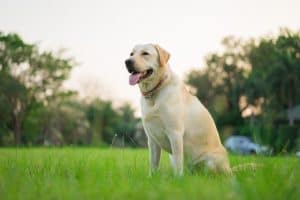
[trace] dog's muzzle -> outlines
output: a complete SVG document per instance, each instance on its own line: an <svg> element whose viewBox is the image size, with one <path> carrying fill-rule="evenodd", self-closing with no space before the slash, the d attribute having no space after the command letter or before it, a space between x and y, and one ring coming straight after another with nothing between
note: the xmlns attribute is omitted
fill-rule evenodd
<svg viewBox="0 0 300 200"><path fill-rule="evenodd" d="M134 69L134 61L130 59L126 59L128 60L125 60L125 64L127 69L129 73L133 73L137 71Z"/></svg>

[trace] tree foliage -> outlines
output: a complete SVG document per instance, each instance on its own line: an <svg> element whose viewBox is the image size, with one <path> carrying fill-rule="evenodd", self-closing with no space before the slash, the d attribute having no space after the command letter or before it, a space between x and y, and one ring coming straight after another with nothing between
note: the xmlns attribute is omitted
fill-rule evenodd
<svg viewBox="0 0 300 200"><path fill-rule="evenodd" d="M290 108L300 103L300 92L299 88L300 82L300 33L298 32L294 33L287 29L283 29L278 37L267 39L262 39L258 45L249 52L249 60L252 66L252 73L250 74L249 79L253 85L253 91L256 94L249 95L252 99L256 99L262 96L266 101L266 106L270 106L270 109L280 113L283 109Z"/></svg>
<svg viewBox="0 0 300 200"><path fill-rule="evenodd" d="M245 85L246 77L249 72L249 66L246 55L247 48L244 47L242 41L232 37L228 37L223 40L224 52L220 54L216 53L209 54L206 58L206 67L201 70L194 70L189 73L187 77L187 83L193 86L196 90L196 95L213 114L219 125L223 126L227 124L234 125L242 124L243 120L240 113L246 108L240 108L240 98L243 94L245 90Z"/></svg>
<svg viewBox="0 0 300 200"><path fill-rule="evenodd" d="M56 53L48 51L44 52L40 52L36 44L28 44L21 39L17 34L5 34L0 31L0 137L0 144L12 144L12 137L16 145L24 144L31 145L39 144L50 145L58 145L75 144L80 145L110 143L117 132L134 134L137 120L133 115L134 111L128 103L119 108L114 108L111 101L105 101L96 99L89 103L79 100L75 92L66 90L62 87L76 63L73 58L65 58L62 50Z"/></svg>
<svg viewBox="0 0 300 200"><path fill-rule="evenodd" d="M29 44L23 41L19 35L13 33L5 34L0 31L0 145L70 145L97 145L102 144L136 146L137 142L135 137L138 127L139 119L135 117L133 108L126 103L118 107L114 106L112 101L99 98L92 99L79 99L76 92L63 88L64 81L68 79L71 71L76 64L75 59L64 57L63 51L54 52L48 51L41 52L36 44ZM253 136L263 142L271 144L278 152L282 148L292 150L300 134L299 121L291 114L291 110L300 103L300 32L295 32L283 28L278 35L252 39L245 41L231 36L224 38L222 43L223 51L210 53L205 58L205 68L195 69L188 73L186 80L203 104L209 109L216 121L222 137L235 132L240 134Z"/></svg>
<svg viewBox="0 0 300 200"><path fill-rule="evenodd" d="M276 128L272 129L276 123L276 119L280 118L286 118L285 114L287 109L291 109L300 103L300 32L293 32L287 29L282 29L278 36L266 37L244 41L231 37L225 38L223 42L224 51L221 53L212 53L206 57L206 64L205 68L192 70L187 77L187 83L196 89L196 94L199 98L208 108L213 114L221 131L228 126L236 127L230 131L246 132L251 135L255 132L263 132L268 129L266 132L276 132ZM253 119L256 114L256 123L254 128ZM245 116L245 111L250 111L250 115ZM260 137L269 139L273 136L266 137L265 135ZM290 119L290 125L293 125L293 119ZM246 127L249 125L250 120L250 129Z"/></svg>

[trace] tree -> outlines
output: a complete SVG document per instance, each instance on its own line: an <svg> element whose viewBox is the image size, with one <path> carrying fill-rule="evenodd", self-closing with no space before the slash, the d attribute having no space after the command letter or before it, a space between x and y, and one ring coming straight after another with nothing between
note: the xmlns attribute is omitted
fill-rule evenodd
<svg viewBox="0 0 300 200"><path fill-rule="evenodd" d="M196 95L213 114L219 126L230 125L235 125L242 124L243 121L241 113L247 106L240 108L240 100L244 93L246 77L249 72L249 63L248 65L246 54L248 50L241 40L232 37L228 37L223 40L224 51L222 54L214 53L211 54L206 57L206 67L202 70L194 70L189 73L187 77L187 83L196 89Z"/></svg>
<svg viewBox="0 0 300 200"><path fill-rule="evenodd" d="M4 122L13 130L14 134L15 143L20 145L21 141L21 126L24 114L25 106L27 102L27 92L26 88L22 82L15 77L24 67L24 63L28 63L32 54L34 50L34 46L24 43L20 37L16 34L11 34L5 35L0 31L0 80L2 84L0 89L1 95L1 107L5 108L4 116L1 117Z"/></svg>
<svg viewBox="0 0 300 200"><path fill-rule="evenodd" d="M27 44L16 34L8 34L6 35L0 32L0 81L4 83L0 89L2 90L0 99L1 107L7 107L5 117L10 125L14 133L15 144L19 145L21 143L22 135L22 126L25 116L33 106L36 101L43 103L45 105L49 104L49 101L60 95L62 91L61 86L63 82L68 76L74 64L74 60L62 58L61 52L57 53L57 54L50 52L39 53L37 46L32 44Z"/></svg>
<svg viewBox="0 0 300 200"><path fill-rule="evenodd" d="M114 108L111 101L107 100L95 99L89 103L78 99L75 92L66 90L62 87L63 83L68 77L72 68L76 65L74 59L70 58L65 58L62 50L56 53L47 51L45 52L40 52L37 45L25 43L17 34L5 34L0 31L0 137L0 145L5 142L3 138L12 134L16 145L25 144L46 144L53 145L76 144L98 144L104 141L110 145L116 133L126 137L126 143L132 143L131 138L135 132L137 120L134 116L134 111L129 104L125 104L119 108Z"/></svg>
<svg viewBox="0 0 300 200"><path fill-rule="evenodd" d="M91 125L92 132L91 133L93 142L97 144L103 140L109 144L111 144L113 138L115 134L115 128L117 124L119 118L118 114L114 109L111 101L104 101L99 99L95 99L87 105L87 113L86 111L88 121Z"/></svg>
<svg viewBox="0 0 300 200"><path fill-rule="evenodd" d="M119 107L117 111L118 111L120 118L116 127L116 133L122 137L123 142L132 146L137 146L138 142L135 139L135 134L137 130L137 126L139 119L136 118L134 114L135 111L129 103L126 103Z"/></svg>
<svg viewBox="0 0 300 200"><path fill-rule="evenodd" d="M258 45L253 48L249 53L249 59L252 69L247 82L248 86L251 86L251 90L247 93L248 99L253 101L263 97L264 101L264 109L269 112L277 114L286 109L290 109L300 102L300 89L299 91L300 79L300 32L293 32L287 29L282 29L278 37L275 38L261 39ZM292 120L290 120L290 124L292 124Z"/></svg>
<svg viewBox="0 0 300 200"><path fill-rule="evenodd" d="M300 82L300 32L293 32L287 29L282 29L279 35L275 37L265 37L258 39L252 39L245 42L232 38L225 38L223 45L225 46L223 53L213 53L206 57L206 68L199 70L194 70L189 73L186 81L193 86L197 91L197 95L213 114L219 126L229 125L235 127L240 133L253 136L257 139L273 145L277 151L288 144L289 149L292 149L292 142L297 134L297 126L290 126L294 124L293 115L290 115L291 109L300 103L300 92L299 88ZM286 116L286 110L290 127L285 127L281 126L274 128L275 120L279 117ZM243 111L251 111L249 124L243 123L247 120L242 115Z"/></svg>
<svg viewBox="0 0 300 200"><path fill-rule="evenodd" d="M1 81L0 90L0 107L1 113L0 111L1 134L3 134L9 130L9 129L13 130L14 134L15 142L16 144L20 144L21 138L20 127L21 129L21 121L24 115L23 102L26 102L26 96L27 92L25 87L11 76L8 74L0 72L0 83Z"/></svg>

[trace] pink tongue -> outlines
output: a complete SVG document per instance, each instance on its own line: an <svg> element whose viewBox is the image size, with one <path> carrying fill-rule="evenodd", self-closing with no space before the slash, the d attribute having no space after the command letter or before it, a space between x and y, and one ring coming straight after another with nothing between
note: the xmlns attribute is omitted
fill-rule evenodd
<svg viewBox="0 0 300 200"><path fill-rule="evenodd" d="M129 77L129 83L130 85L134 85L137 84L140 79L142 75L141 73L134 73L136 74L131 74Z"/></svg>

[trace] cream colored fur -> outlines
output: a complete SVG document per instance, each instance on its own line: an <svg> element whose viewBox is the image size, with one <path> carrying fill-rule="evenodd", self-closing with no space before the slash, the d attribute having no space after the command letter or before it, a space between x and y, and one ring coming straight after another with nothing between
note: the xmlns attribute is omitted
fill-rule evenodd
<svg viewBox="0 0 300 200"><path fill-rule="evenodd" d="M154 70L152 75L140 81L139 86L141 92L146 92L154 88L163 77L168 76L159 87L158 87L150 98L141 97L142 119L144 128L148 139L148 143L150 159L150 171L151 175L158 168L162 149L169 153L171 161L175 174L181 176L184 171L184 161L195 167L203 165L208 169L217 172L231 173L229 162L227 157L227 153L220 140L218 132L213 119L208 111L198 99L189 93L184 84L170 68L168 64L168 60L170 56L168 52L157 45L147 44L145 45L139 45L135 46L130 57L135 63L135 69L141 72L151 68ZM142 55L146 50L150 55Z"/></svg>

